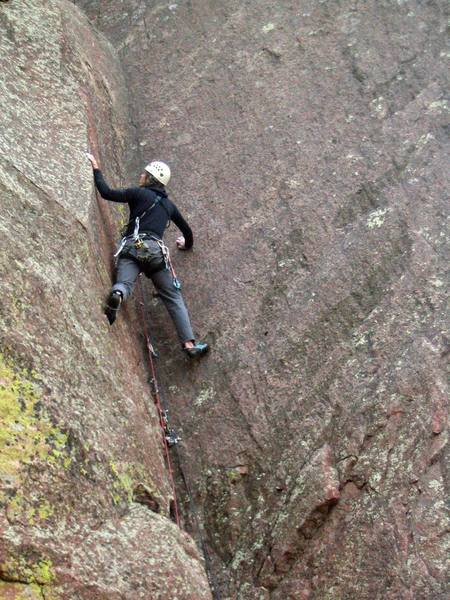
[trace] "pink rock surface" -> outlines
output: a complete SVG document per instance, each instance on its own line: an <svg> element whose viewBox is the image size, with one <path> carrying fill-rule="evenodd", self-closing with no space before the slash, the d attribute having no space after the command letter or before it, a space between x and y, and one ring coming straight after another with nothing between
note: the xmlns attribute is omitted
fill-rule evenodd
<svg viewBox="0 0 450 600"><path fill-rule="evenodd" d="M195 3L147 4L131 0L125 12L110 1L77 2L117 48L133 95L132 104L137 137L135 160L130 163L130 175L153 156L163 157L173 166L172 195L190 219L197 237L194 252L176 259L197 332L214 342L211 356L190 372L169 352L175 337L162 312L156 326L164 356L163 381L183 438L180 461L203 532L218 587L223 598L400 599L444 598L446 516L443 511L448 472L444 457L447 446L448 268L448 100L448 55L444 45L447 9L444 2L264 2L253 3L208 1ZM318 460L325 447L332 461Z"/></svg>
<svg viewBox="0 0 450 600"><path fill-rule="evenodd" d="M121 165L130 133L126 88L120 65L110 44L91 28L85 15L68 2L23 1L0 4L1 133L0 182L1 217L0 400L0 599L92 599L211 598L202 562L193 542L170 521L169 510L173 495L164 461L161 432L150 392L137 314L131 309L113 331L108 328L101 306L110 284L111 244L108 208L97 205L90 168L84 153L91 147L113 164ZM144 487L158 508L159 515L138 501L137 491ZM123 173L119 165L114 178L117 186Z"/></svg>
<svg viewBox="0 0 450 600"><path fill-rule="evenodd" d="M56 3L10 2L0 5L2 68L9 75L2 115L6 120L0 176L5 237L2 257L7 302L1 313L2 341L18 366L32 367L39 376L45 414L31 421L32 438L44 450L54 444L51 469L38 460L25 469L12 460L4 486L0 572L11 594L21 582L46 590L57 580L67 598L70 588L87 598L165 593L156 564L154 580L160 591L140 587L139 564L152 568L145 539L155 537L155 561L160 531L173 549L167 571L180 574L184 598L208 597L207 583L190 544L166 519L171 494L162 458L155 413L149 423L141 399L149 395L132 305L110 332L106 327L98 302L109 281L109 214L96 208L89 171L80 154L93 142L109 179L116 185L133 182L143 165L154 157L168 161L174 171L169 191L195 231L195 251L175 256L197 335L212 342L212 353L198 365L187 364L177 351L174 330L155 299L147 313L161 353L161 383L180 434L178 488L185 526L207 554L215 598L243 600L443 600L446 596L448 465L448 199L448 90L447 7L443 1L248 2L208 0L162 4L138 1L78 0L93 24L107 36L119 56L126 85L111 47L73 9L62 15ZM163 509L160 516L129 503L129 494L140 482L150 489ZM83 303L77 302L80 271L88 280ZM127 559L121 577L116 576L120 555ZM126 553L141 547L140 560ZM167 239L172 245L177 233L168 231ZM71 430L66 443L57 434ZM93 218L97 235L86 224ZM60 252L63 241L72 251Z"/></svg>

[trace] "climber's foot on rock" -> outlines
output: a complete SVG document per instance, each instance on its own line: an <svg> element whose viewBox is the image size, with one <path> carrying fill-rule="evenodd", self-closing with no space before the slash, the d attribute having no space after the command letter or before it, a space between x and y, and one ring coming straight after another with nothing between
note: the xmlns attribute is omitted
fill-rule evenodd
<svg viewBox="0 0 450 600"><path fill-rule="evenodd" d="M112 325L116 319L119 310L123 299L122 293L117 290L113 290L108 296L104 310L104 312L108 319L110 325Z"/></svg>
<svg viewBox="0 0 450 600"><path fill-rule="evenodd" d="M207 353L209 349L209 345L206 343L196 342L183 347L183 351L187 354L189 358L194 359L200 358L203 355Z"/></svg>

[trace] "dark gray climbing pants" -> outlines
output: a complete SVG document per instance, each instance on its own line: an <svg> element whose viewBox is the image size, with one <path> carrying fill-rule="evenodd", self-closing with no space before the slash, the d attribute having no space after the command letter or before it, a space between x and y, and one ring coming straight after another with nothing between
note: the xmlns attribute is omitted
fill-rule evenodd
<svg viewBox="0 0 450 600"><path fill-rule="evenodd" d="M151 279L163 302L174 324L179 338L182 343L190 340L194 340L194 337L187 309L180 290L174 287L172 276L169 270L164 269L153 273L142 263L127 257L120 257L118 261L116 277L116 282L113 286L112 290L119 290L123 295L125 301L131 294L138 276L141 271Z"/></svg>

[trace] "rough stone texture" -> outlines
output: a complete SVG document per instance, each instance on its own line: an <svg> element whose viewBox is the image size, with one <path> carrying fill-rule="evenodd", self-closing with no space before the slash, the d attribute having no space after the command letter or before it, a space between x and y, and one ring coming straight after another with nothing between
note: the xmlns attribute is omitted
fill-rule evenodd
<svg viewBox="0 0 450 600"><path fill-rule="evenodd" d="M153 409L148 418L143 402L149 397L133 309L127 309L110 332L100 312L100 299L109 282L109 212L96 210L89 170L81 154L88 144L100 153L107 176L116 184L134 180L143 163L157 155L173 165L172 195L192 224L197 237L195 251L176 257L197 334L209 336L215 349L199 366L190 365L177 353L174 331L156 300L151 305L152 330L158 337L163 387L182 437L179 485L191 491L183 506L185 523L210 557L216 597L241 600L444 600L448 525L444 502L448 495L448 300L448 57L448 4L442 0L366 0L251 2L208 0L161 3L132 0L77 0L116 47L124 69L137 141L131 144L122 76L110 48L67 3L20 1L0 4L2 116L0 174L2 246L2 416L0 590L6 598L131 598L174 597L207 598L210 594L192 543L166 519L170 497ZM142 483L161 505L161 516L130 502ZM139 578L141 566L154 576ZM165 569L174 579L160 579ZM79 302L80 274L84 301Z"/></svg>
<svg viewBox="0 0 450 600"><path fill-rule="evenodd" d="M194 498L187 509L197 515L221 598L339 600L444 599L447 518L444 511L448 397L445 367L448 361L449 340L446 316L448 285L448 98L448 2L411 0L239 2L214 0L163 2L81 0L77 1L118 49L132 95L132 114L138 137L131 179L142 163L158 155L173 165L172 195L191 221L197 235L195 251L176 260L199 335L208 335L215 345L210 357L186 374L186 365L173 354L174 334L161 309L158 330L166 391L183 436L179 461ZM105 165L112 175L116 166Z"/></svg>
<svg viewBox="0 0 450 600"><path fill-rule="evenodd" d="M101 155L114 169L114 183L119 185L131 138L126 91L120 65L111 44L91 28L85 15L67 1L21 1L0 4L0 117L1 278L0 335L0 598L5 599L64 599L211 598L201 559L192 541L169 520L169 508L172 496L163 456L160 430L147 379L141 338L136 335L136 315L131 308L114 329L110 330L100 307L110 284L111 216L105 204L97 206L90 168L83 153L89 148L101 148ZM156 514L138 501L143 488L151 498Z"/></svg>

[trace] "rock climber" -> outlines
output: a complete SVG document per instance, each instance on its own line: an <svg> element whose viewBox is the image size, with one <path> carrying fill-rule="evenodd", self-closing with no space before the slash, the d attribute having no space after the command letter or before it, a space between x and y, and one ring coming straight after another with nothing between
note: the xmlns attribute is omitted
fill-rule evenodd
<svg viewBox="0 0 450 600"><path fill-rule="evenodd" d="M123 230L123 237L116 253L118 257L115 281L106 302L105 313L112 326L122 304L131 294L138 276L142 272L151 279L174 324L184 352L191 358L197 358L205 354L209 349L208 344L195 341L188 312L180 290L180 285L173 270L168 249L163 240L163 235L169 221L173 221L183 235L177 238L176 243L179 250L189 250L193 245L193 235L191 229L175 205L168 197L165 188L170 179L171 173L169 166L161 161L153 161L146 166L139 179L139 186L122 189L111 189L106 183L95 157L88 152L87 156L91 163L96 187L103 198L114 202L127 203L129 207L129 221Z"/></svg>

